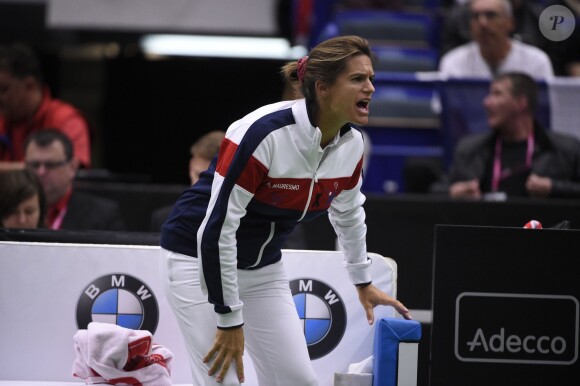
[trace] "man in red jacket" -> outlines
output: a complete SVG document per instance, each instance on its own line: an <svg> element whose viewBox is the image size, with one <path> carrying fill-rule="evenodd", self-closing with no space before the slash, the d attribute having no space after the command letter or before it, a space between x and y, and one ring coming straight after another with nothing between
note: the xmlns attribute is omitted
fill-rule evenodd
<svg viewBox="0 0 580 386"><path fill-rule="evenodd" d="M39 61L33 52L28 48L22 45L0 46L0 169L23 168L24 150L23 145L26 138L33 132L47 128L56 128L68 136L73 143L75 154L83 167L89 167L91 161L89 128L86 120L78 110L69 104L52 97L48 88L43 81Z"/></svg>

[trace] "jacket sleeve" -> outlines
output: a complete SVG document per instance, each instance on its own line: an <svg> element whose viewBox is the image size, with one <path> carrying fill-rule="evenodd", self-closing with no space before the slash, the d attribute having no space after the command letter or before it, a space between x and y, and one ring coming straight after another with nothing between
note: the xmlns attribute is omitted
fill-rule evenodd
<svg viewBox="0 0 580 386"><path fill-rule="evenodd" d="M431 185L430 192L436 194L443 194L447 195L450 187L454 182L467 181L477 178L481 183L484 173L486 164L490 156L488 148L489 138L487 135L476 135L465 136L458 142L454 152L454 156L450 170Z"/></svg>
<svg viewBox="0 0 580 386"><path fill-rule="evenodd" d="M344 252L344 264L349 274L349 278L353 284L362 284L371 282L371 275L370 270L371 260L368 258L366 244L366 235L365 212L363 206L366 198L360 190L362 183L361 169L362 167L362 157L359 165L352 177L352 185L340 193L333 201L329 210L329 219L338 237L341 246Z"/></svg>
<svg viewBox="0 0 580 386"><path fill-rule="evenodd" d="M556 179L552 181L552 190L551 195L552 197L569 198L576 198L580 197L580 182L576 181L562 180L558 180Z"/></svg>
<svg viewBox="0 0 580 386"><path fill-rule="evenodd" d="M65 120L59 128L64 133L70 138L73 144L75 157L79 160L82 166L87 168L91 166L91 155L90 132L89 126L84 118L79 114L75 115L72 115Z"/></svg>
<svg viewBox="0 0 580 386"><path fill-rule="evenodd" d="M568 179L558 178L552 178L552 189L550 196L554 197L569 198L576 198L580 197L580 142L573 138L566 138L566 139L555 142L559 148L560 158L567 160L569 165L566 168L570 174Z"/></svg>
<svg viewBox="0 0 580 386"><path fill-rule="evenodd" d="M218 316L218 327L224 328L238 326L243 324L242 309L243 304L239 298L237 278L237 259L236 234L241 218L245 216L247 207L254 195L256 189L267 173L267 168L253 156L255 151L267 152L266 146L260 145L259 150L243 143L238 145L226 138L221 146L212 188L211 196L206 215L198 231L197 237L198 243L198 256L202 262L201 279L202 289L207 290L209 302L214 305L214 309Z"/></svg>

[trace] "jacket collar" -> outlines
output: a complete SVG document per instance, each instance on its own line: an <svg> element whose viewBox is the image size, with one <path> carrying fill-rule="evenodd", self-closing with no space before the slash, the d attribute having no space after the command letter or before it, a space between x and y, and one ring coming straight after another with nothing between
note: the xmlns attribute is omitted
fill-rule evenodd
<svg viewBox="0 0 580 386"><path fill-rule="evenodd" d="M553 148L553 144L552 141L548 135L546 129L534 118L534 127L533 129L534 133L535 149L540 149ZM494 146L496 139L498 136L498 132L495 130L493 130L487 141L489 146Z"/></svg>
<svg viewBox="0 0 580 386"><path fill-rule="evenodd" d="M308 105L305 99L300 99L291 107L297 124L300 130L305 132L308 138L310 138L318 144L320 143L321 133L320 128L313 126L310 118L311 114L311 110ZM329 146L334 146L352 138L353 136L352 129L357 126L347 123L340 130L338 134L333 141L330 142Z"/></svg>

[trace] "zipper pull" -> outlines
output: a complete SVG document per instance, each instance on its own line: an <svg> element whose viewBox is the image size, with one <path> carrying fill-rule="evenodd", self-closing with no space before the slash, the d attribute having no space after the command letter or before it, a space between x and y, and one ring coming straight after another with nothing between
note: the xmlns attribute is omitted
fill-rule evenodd
<svg viewBox="0 0 580 386"><path fill-rule="evenodd" d="M317 172L314 172L314 182L317 183L318 183L318 177Z"/></svg>

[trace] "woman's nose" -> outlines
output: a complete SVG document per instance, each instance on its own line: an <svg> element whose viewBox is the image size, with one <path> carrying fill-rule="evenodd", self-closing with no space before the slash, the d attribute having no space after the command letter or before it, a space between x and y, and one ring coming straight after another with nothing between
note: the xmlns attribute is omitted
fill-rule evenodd
<svg viewBox="0 0 580 386"><path fill-rule="evenodd" d="M18 223L22 225L26 224L27 222L27 217L26 213L23 212L18 214Z"/></svg>

